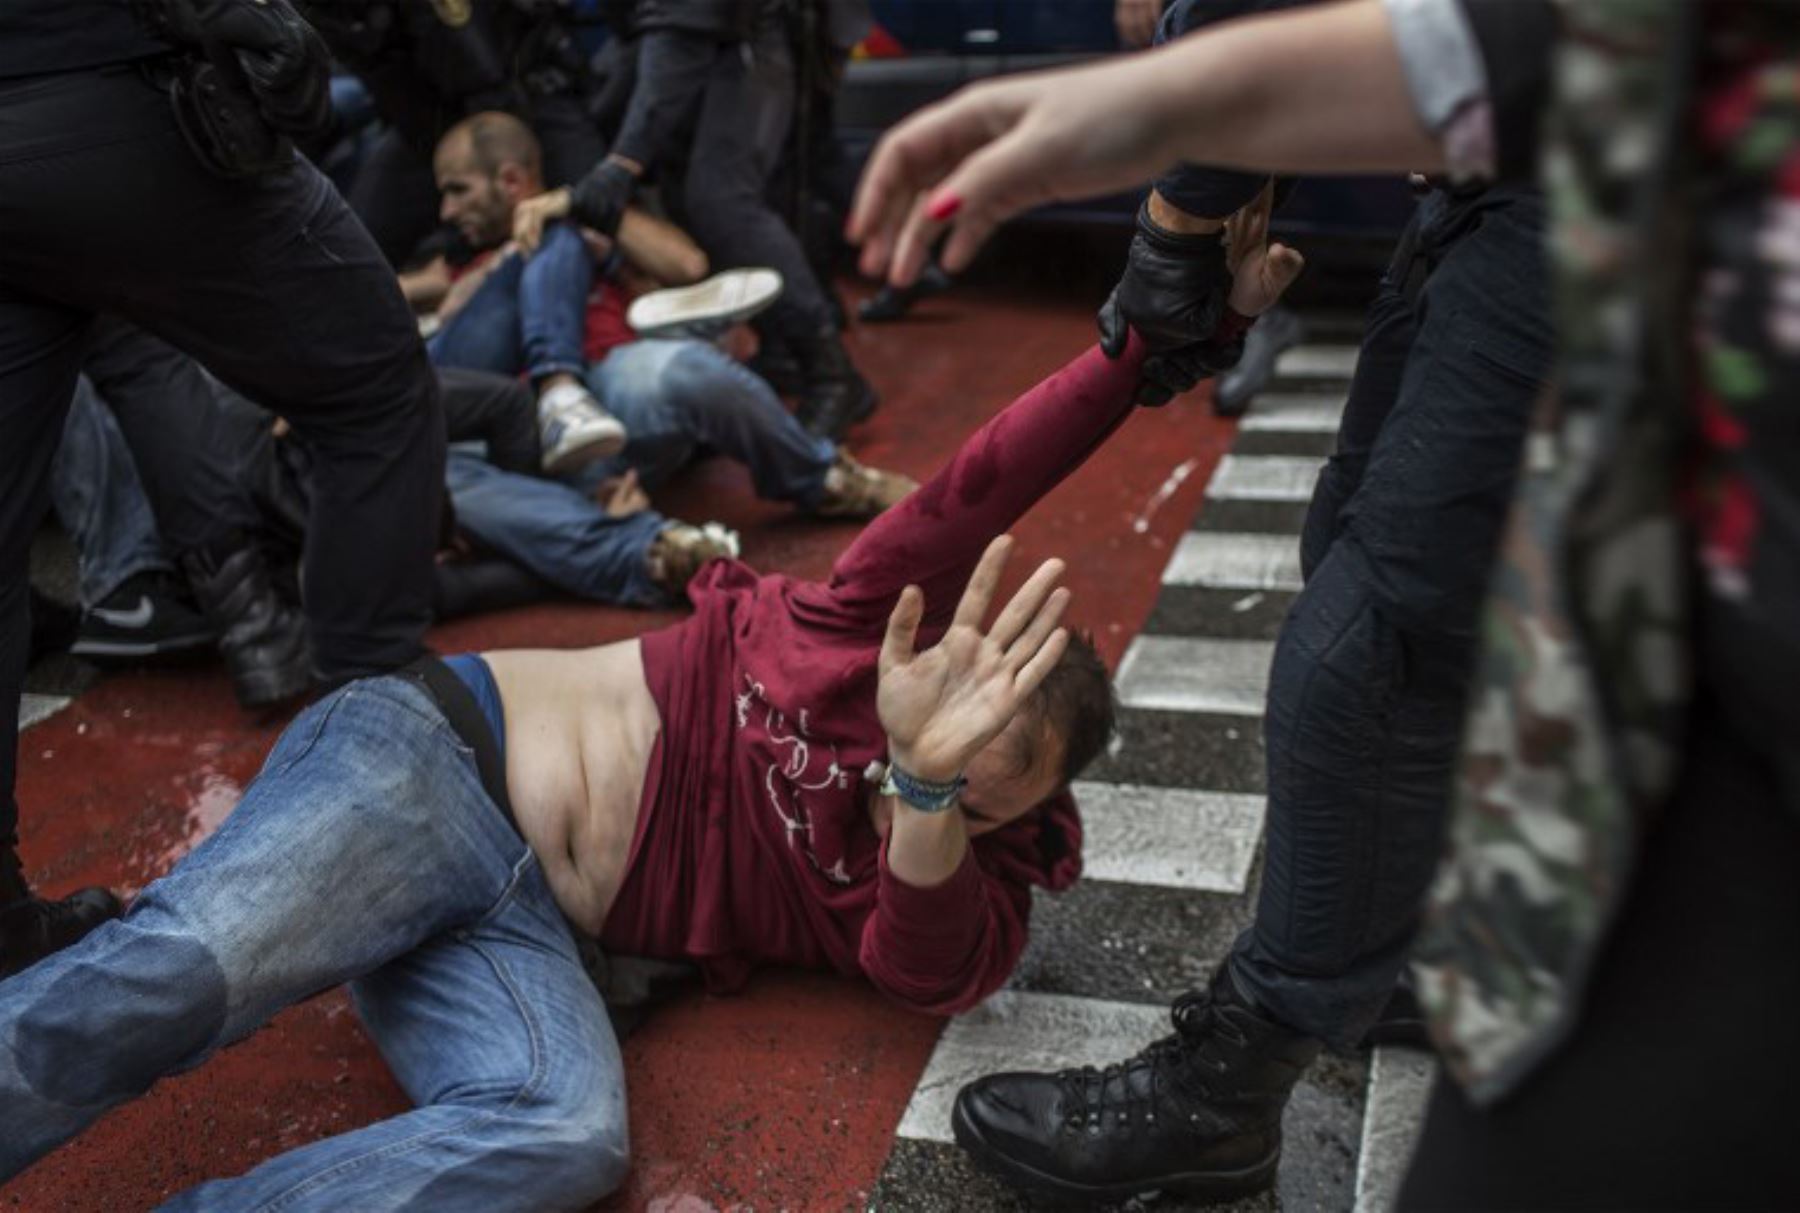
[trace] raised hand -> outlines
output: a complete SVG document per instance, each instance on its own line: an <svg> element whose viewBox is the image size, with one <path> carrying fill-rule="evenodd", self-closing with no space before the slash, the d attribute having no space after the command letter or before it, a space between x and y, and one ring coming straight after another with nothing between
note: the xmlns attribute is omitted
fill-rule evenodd
<svg viewBox="0 0 1800 1213"><path fill-rule="evenodd" d="M1009 536L1001 536L989 544L969 581L950 626L938 644L920 653L914 646L924 607L923 593L915 586L906 587L890 616L879 659L878 714L889 739L891 759L912 776L945 783L960 775L972 757L1003 731L1061 657L1068 644L1068 633L1058 625L1070 598L1068 589L1056 586L1065 566L1054 558L1041 564L984 632L981 623L996 594L1013 543Z"/></svg>

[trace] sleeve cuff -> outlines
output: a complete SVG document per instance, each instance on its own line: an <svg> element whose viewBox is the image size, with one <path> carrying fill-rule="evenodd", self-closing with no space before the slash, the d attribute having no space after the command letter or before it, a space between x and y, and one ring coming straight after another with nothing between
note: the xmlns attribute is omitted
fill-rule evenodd
<svg viewBox="0 0 1800 1213"><path fill-rule="evenodd" d="M1492 110L1489 101L1489 81L1477 39L1460 0L1383 0L1416 114L1422 126L1441 142L1451 178L1458 181L1492 175L1495 157Z"/></svg>
<svg viewBox="0 0 1800 1213"><path fill-rule="evenodd" d="M890 925L910 937L952 937L967 931L975 918L974 909L984 902L984 879L972 846L967 849L961 863L947 879L932 887L919 887L907 883L892 872L887 862L887 845L884 841L880 855L878 894L880 912Z"/></svg>

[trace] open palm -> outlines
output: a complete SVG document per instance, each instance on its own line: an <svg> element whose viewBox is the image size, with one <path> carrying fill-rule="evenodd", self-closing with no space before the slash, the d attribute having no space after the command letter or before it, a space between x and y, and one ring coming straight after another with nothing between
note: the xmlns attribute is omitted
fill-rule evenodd
<svg viewBox="0 0 1800 1213"><path fill-rule="evenodd" d="M1002 536L989 543L966 588L950 626L938 644L920 653L914 646L925 603L917 587L906 587L891 615L879 659L878 714L889 739L891 759L922 780L949 781L960 774L974 755L1004 730L1063 654L1069 637L1058 625L1069 599L1069 591L1055 585L1064 568L1059 560L1044 561L984 632L981 623L995 596L1012 545L1011 537Z"/></svg>

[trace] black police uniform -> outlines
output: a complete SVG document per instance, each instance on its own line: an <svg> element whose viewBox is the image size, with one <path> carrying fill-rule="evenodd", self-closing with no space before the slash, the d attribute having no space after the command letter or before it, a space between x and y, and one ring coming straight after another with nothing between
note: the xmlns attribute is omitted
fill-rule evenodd
<svg viewBox="0 0 1800 1213"><path fill-rule="evenodd" d="M48 476L91 323L98 312L115 312L195 356L225 382L290 420L320 461L304 579L315 666L329 680L403 666L420 655L431 606L433 549L443 490L444 426L436 385L415 326L388 265L331 185L300 156L257 175L229 180L204 170L155 80L172 56L121 0L9 0L0 7L0 913L25 903L16 857L15 767L19 696L28 643L27 561L31 539L48 505Z"/></svg>

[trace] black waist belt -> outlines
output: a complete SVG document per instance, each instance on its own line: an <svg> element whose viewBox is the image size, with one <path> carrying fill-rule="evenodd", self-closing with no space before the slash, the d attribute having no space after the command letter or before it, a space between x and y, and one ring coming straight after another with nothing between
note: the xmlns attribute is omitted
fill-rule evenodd
<svg viewBox="0 0 1800 1213"><path fill-rule="evenodd" d="M486 716L467 684L437 658L429 656L419 659L398 673L418 683L436 703L454 732L474 752L478 771L484 789L515 831L523 839L507 793L505 765L499 741L494 736Z"/></svg>

